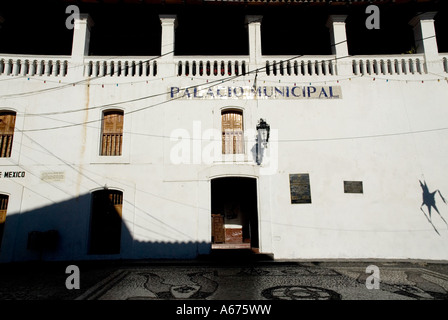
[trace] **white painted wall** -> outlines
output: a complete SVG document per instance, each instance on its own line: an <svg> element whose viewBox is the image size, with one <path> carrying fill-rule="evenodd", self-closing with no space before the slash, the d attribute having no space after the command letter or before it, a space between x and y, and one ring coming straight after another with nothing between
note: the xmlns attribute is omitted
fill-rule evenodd
<svg viewBox="0 0 448 320"><path fill-rule="evenodd" d="M434 210L432 216L433 227L420 209L423 194L418 180L426 181L431 191L438 189L448 195L448 181L445 167L448 156L447 107L448 96L446 74L383 75L269 76L259 73L257 79L258 86L328 85L340 86L342 99L260 100L249 99L231 100L169 100L167 93L169 88L212 84L217 79L225 86L253 86L254 75L241 76L229 81L227 76L176 76L176 62L165 58L159 61L159 75L151 76L86 78L74 72L64 77L0 75L0 109L16 110L17 118L12 157L0 159L0 171L26 171L26 178L0 178L0 192L10 196L6 225L0 255L0 262L42 259L52 260L120 258L192 258L210 249L210 179L225 176L243 176L257 178L259 217L260 252L273 253L276 259L360 258L447 259L448 226ZM108 256L87 254L91 198L91 193L104 187L124 191L121 254ZM236 161L219 155L211 165L198 156L210 143L199 140L207 129L213 129L220 133L220 111L227 107L240 108L244 113L244 127L247 134L246 155ZM124 109L124 149L121 157L99 157L101 113L108 108ZM39 254L26 249L28 231L44 231L57 229L61 236L58 251ZM261 166L256 164L250 151L254 144L255 128L260 118L266 119L271 128L271 139L267 150L270 161L266 158ZM291 204L289 174L309 173L312 204ZM192 140L183 140L191 146L190 163L175 164L170 153L179 142L170 140L172 133L180 129L189 134ZM344 180L363 181L364 194L344 194ZM448 221L448 206L436 194L436 204L443 218ZM58 174L56 179L48 180L48 173Z"/></svg>

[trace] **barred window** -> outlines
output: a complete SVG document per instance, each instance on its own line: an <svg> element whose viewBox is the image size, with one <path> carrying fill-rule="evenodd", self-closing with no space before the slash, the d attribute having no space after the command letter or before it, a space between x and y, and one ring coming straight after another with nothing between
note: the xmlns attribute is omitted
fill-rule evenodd
<svg viewBox="0 0 448 320"><path fill-rule="evenodd" d="M2 111L0 114L0 157L11 157L12 146L14 134L14 130L16 117L16 113L8 111Z"/></svg>
<svg viewBox="0 0 448 320"><path fill-rule="evenodd" d="M123 132L123 127L124 115L123 111L117 110L107 111L103 112L102 131L102 138L100 156L119 156L122 154Z"/></svg>
<svg viewBox="0 0 448 320"><path fill-rule="evenodd" d="M240 154L244 153L244 142L243 119L243 115L242 111L236 110L228 110L222 112L221 116L222 122L222 154Z"/></svg>

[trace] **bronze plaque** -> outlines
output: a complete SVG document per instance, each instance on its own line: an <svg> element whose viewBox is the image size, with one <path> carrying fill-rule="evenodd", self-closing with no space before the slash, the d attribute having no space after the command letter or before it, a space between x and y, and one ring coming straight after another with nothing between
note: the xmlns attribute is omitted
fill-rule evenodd
<svg viewBox="0 0 448 320"><path fill-rule="evenodd" d="M362 194L363 192L363 185L362 181L344 181L344 193L355 193Z"/></svg>
<svg viewBox="0 0 448 320"><path fill-rule="evenodd" d="M290 184L290 188L291 202L292 204L311 203L311 196L310 189L309 174L289 174Z"/></svg>

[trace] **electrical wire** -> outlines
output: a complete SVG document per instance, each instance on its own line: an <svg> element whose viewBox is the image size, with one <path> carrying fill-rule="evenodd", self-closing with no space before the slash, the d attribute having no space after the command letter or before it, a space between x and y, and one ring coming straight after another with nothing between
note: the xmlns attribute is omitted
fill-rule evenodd
<svg viewBox="0 0 448 320"><path fill-rule="evenodd" d="M315 230L320 231L343 232L373 233L410 232L432 232L432 229L362 229L350 228L350 229L326 227L327 226L313 226L297 224L288 224L289 227L301 229ZM193 240L193 238L156 217L150 214L146 211L138 207L133 203L123 198L124 202L129 204L137 210L142 212L144 216L148 215L153 220L173 231L187 237L187 239ZM143 192L162 199L166 201L173 202L193 208L209 211L209 208L201 208L197 206L183 203L176 200L171 199L152 194L147 191L127 185L137 192ZM44 152L62 162L63 165L67 165L77 173L93 181L91 177L87 177L85 173L73 167L73 165L68 165L66 161L57 156L49 150L38 143L38 146L44 150ZM134 224L133 226L151 232L151 233L178 241L179 239L170 237L165 233L160 233L160 231L155 231L143 226ZM53 203L58 203L55 201L47 197L19 182L12 180L15 183ZM22 165L17 165L27 172L40 179L38 175L32 172L27 168ZM286 224L279 222L272 222L274 225L285 226ZM64 190L57 186L46 181L48 183L71 196ZM124 184L122 180L111 179L116 181L120 184ZM98 175L96 171L86 170L91 173ZM35 140L27 135L28 139ZM96 182L97 185L103 185L100 183ZM84 167L82 171L86 171ZM88 188L88 190L92 190L92 188Z"/></svg>
<svg viewBox="0 0 448 320"><path fill-rule="evenodd" d="M92 178L84 173L84 167L82 170L77 168L74 164L71 164L45 147L34 139L24 133L24 136L28 138L31 142L41 148L45 153L61 162L65 166L71 169L77 174L82 176L96 185L101 188L105 185ZM193 238L182 231L177 229L158 218L152 215L145 210L136 206L135 204L127 200L123 201L129 204L137 210L148 216L153 220L157 222L171 230L188 238L188 239L193 240ZM18 164L15 164L24 170L37 178L41 181L41 177L31 171L22 165ZM56 203L55 201L50 199L47 197L42 195L36 191L31 189L28 187L13 180L13 181L17 183L48 200L54 203ZM70 196L73 197L73 196L59 186L50 183L47 181L45 182L49 184ZM186 205L178 201L172 200L167 198L163 198L164 200ZM145 228L150 232L157 233L156 231ZM91 186L86 190L92 190ZM152 194L155 196L162 198L162 197ZM165 233L164 236L168 237Z"/></svg>
<svg viewBox="0 0 448 320"><path fill-rule="evenodd" d="M254 73L258 76L258 72L265 71L267 66L262 67L253 70L250 70L244 74L235 75L225 79L217 79L210 82L205 88L211 88L215 86L229 81L233 81L241 77L249 75ZM149 99L168 94L170 92L164 92L141 97L124 101L105 104L88 108L90 110L112 106L117 106L128 103ZM74 123L62 126L41 128L35 129L24 130L24 132L40 131L44 131L67 128L82 125L86 125L97 122L102 121L102 118L94 120L78 123ZM84 109L78 109L44 113L32 114L25 114L25 116L40 116L65 114L84 111L88 109L82 108ZM148 109L157 106L179 99L181 97L177 97L134 110L128 111L127 115ZM300 57L303 55L295 56L288 59L276 62L272 65L278 65ZM203 87L206 83L190 86L181 89L183 90ZM328 59L327 62L334 60L339 60L350 56ZM296 141L304 141L302 140L286 140L283 142ZM445 128L441 128L439 129L428 129L431 130L445 130ZM350 80L357 77L350 77L348 78L344 78ZM363 74L362 76L358 76L358 78L367 77ZM341 81L344 79L332 80L335 81ZM327 80L322 80L322 82L330 82ZM87 79L82 80L77 82L87 81ZM389 135L397 135L395 134L386 134ZM373 77L374 81L377 77ZM319 83L314 81L311 83ZM407 80L399 80L402 81L409 81ZM387 81L390 79L384 79Z"/></svg>

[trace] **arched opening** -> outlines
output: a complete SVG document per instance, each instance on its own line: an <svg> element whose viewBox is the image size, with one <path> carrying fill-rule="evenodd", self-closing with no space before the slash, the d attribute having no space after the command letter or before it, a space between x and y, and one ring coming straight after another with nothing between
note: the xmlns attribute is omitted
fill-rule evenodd
<svg viewBox="0 0 448 320"><path fill-rule="evenodd" d="M5 223L6 219L7 210L8 206L9 196L5 194L0 194L0 250L1 248L2 240L3 236Z"/></svg>
<svg viewBox="0 0 448 320"><path fill-rule="evenodd" d="M238 177L224 177L211 180L211 210L212 232L212 249L253 249L258 250L259 246L258 221L257 190L256 178Z"/></svg>
<svg viewBox="0 0 448 320"><path fill-rule="evenodd" d="M121 191L105 189L93 192L92 197L91 222L90 227L90 243L89 254L116 254L120 253L122 218L122 212L123 194Z"/></svg>

